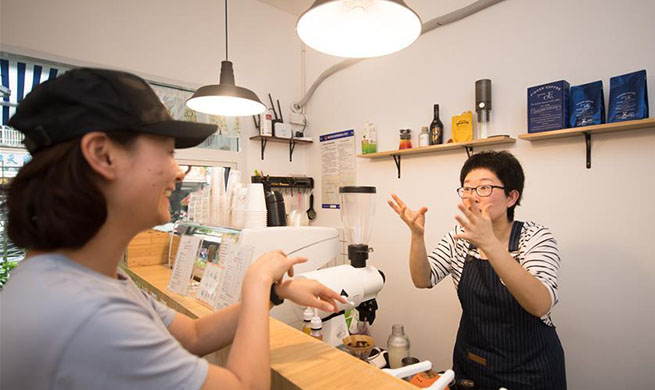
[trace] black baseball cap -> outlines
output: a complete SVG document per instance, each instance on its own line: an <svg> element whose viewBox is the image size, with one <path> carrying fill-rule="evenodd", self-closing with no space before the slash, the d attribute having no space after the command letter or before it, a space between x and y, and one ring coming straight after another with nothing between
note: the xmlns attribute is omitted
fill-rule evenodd
<svg viewBox="0 0 655 390"><path fill-rule="evenodd" d="M8 124L25 134L24 145L33 154L52 145L81 136L89 132L98 131L107 133L118 132L131 132L152 134L175 138L175 148L188 148L198 145L218 129L215 125L173 120L168 111L149 85L140 77L126 72L102 69L86 68L75 68L57 78L37 85L20 103Z"/></svg>

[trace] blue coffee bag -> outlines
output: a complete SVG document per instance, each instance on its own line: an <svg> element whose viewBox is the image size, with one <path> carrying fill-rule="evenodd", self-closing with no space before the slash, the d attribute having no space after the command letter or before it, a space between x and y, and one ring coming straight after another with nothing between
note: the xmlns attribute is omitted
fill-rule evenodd
<svg viewBox="0 0 655 390"><path fill-rule="evenodd" d="M567 127L569 117L568 113L569 107L569 83L563 80L528 88L528 132L532 133L553 130L562 129Z"/></svg>
<svg viewBox="0 0 655 390"><path fill-rule="evenodd" d="M590 83L571 87L570 91L569 128L594 125L605 123L605 111L602 80Z"/></svg>
<svg viewBox="0 0 655 390"><path fill-rule="evenodd" d="M608 112L608 122L615 122L642 119L649 118L648 106L646 69L635 72L610 78L610 98Z"/></svg>

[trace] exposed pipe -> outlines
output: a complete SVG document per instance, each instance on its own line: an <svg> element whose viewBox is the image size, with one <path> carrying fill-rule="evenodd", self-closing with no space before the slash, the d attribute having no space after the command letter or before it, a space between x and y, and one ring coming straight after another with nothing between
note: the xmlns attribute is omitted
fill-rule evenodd
<svg viewBox="0 0 655 390"><path fill-rule="evenodd" d="M422 30L420 36L439 27L462 19L504 0L478 0L471 4L449 13L430 20L422 24ZM331 75L356 63L369 58L353 58L351 59L346 59L334 65L322 72L315 82L310 87L301 100L292 104L291 109L295 112L300 112L310 99L320 84Z"/></svg>

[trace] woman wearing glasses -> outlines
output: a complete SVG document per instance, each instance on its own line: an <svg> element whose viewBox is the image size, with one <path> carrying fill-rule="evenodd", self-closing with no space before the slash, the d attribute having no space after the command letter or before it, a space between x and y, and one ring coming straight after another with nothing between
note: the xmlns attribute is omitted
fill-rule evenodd
<svg viewBox="0 0 655 390"><path fill-rule="evenodd" d="M547 228L534 222L514 221L514 209L520 203L524 182L523 170L517 159L511 153L489 151L473 155L465 162L460 174L461 187L457 190L462 200L458 207L462 214L455 217L458 223L452 231L445 235L431 253L426 253L424 236L426 206L414 212L395 194L388 203L411 230L410 271L414 285L419 288L431 288L451 273L462 308L462 313L453 356L453 367L458 378L468 378L477 383L480 389L497 389L502 386L513 390L524 389L566 389L564 353L550 316L551 309L558 301L558 275L560 259L556 241Z"/></svg>

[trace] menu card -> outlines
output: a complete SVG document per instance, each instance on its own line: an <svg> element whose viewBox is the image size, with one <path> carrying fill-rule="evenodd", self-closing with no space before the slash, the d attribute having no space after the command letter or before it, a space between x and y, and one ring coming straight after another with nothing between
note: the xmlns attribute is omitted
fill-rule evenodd
<svg viewBox="0 0 655 390"><path fill-rule="evenodd" d="M217 291L222 274L222 269L219 265L208 263L203 274L198 291L196 295L197 298L213 307L217 299L218 295Z"/></svg>
<svg viewBox="0 0 655 390"><path fill-rule="evenodd" d="M241 287L243 279L248 268L253 254L254 246L242 246L232 243L223 242L221 245L221 252L225 257L219 262L223 267L218 286L219 288L214 305L214 309L222 309L238 302L241 295Z"/></svg>
<svg viewBox="0 0 655 390"><path fill-rule="evenodd" d="M184 295L188 293L189 283L194 267L194 263L198 253L202 239L200 237L188 235L182 235L180 241L179 247L176 255L176 259L171 276L168 287L170 291Z"/></svg>

